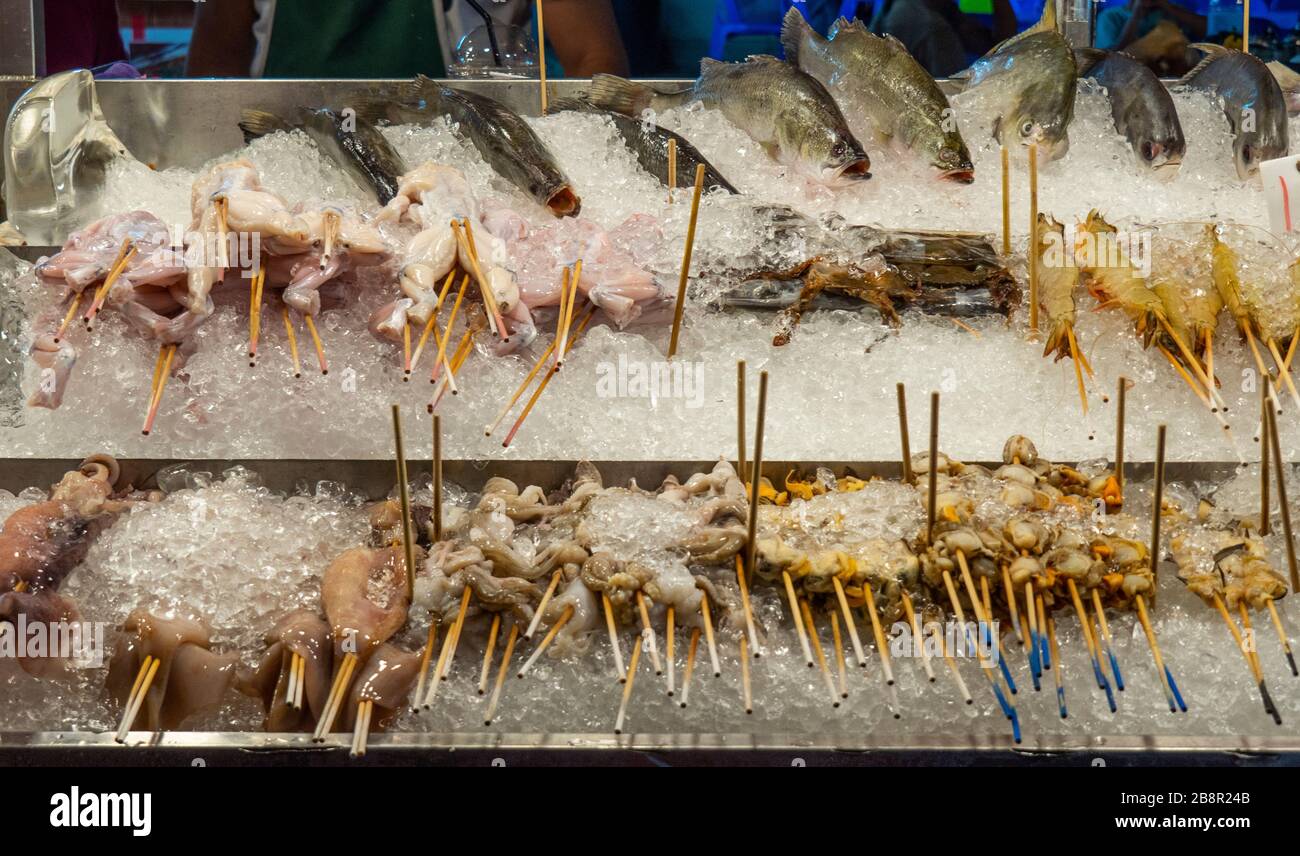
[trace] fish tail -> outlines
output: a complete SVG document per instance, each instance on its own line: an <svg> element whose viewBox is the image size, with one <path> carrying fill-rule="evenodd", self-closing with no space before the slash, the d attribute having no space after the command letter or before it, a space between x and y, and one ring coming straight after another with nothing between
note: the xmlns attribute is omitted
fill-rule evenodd
<svg viewBox="0 0 1300 856"><path fill-rule="evenodd" d="M784 17L780 35L780 40L784 53L784 60L799 68L801 47L807 41L819 38L797 7L792 5Z"/></svg>
<svg viewBox="0 0 1300 856"><path fill-rule="evenodd" d="M285 120L267 111L250 109L246 109L241 112L241 117L238 124L242 132L246 143L256 139L278 131L287 132L293 130L293 126Z"/></svg>
<svg viewBox="0 0 1300 856"><path fill-rule="evenodd" d="M599 73L594 75L588 94L588 101L597 107L637 118L658 100L672 97L662 95L651 88L614 75ZM663 106L675 106L675 103L663 102Z"/></svg>

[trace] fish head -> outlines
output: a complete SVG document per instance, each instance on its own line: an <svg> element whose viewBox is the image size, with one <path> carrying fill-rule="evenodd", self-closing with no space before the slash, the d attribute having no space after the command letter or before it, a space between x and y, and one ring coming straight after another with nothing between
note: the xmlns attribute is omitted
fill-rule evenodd
<svg viewBox="0 0 1300 856"><path fill-rule="evenodd" d="M962 184L971 184L974 180L974 166L965 145L959 139L954 143L948 143L938 149L932 162L932 166L937 170L941 179Z"/></svg>
<svg viewBox="0 0 1300 856"><path fill-rule="evenodd" d="M581 199L570 185L565 184L547 196L545 205L555 217L577 216L581 209Z"/></svg>
<svg viewBox="0 0 1300 856"><path fill-rule="evenodd" d="M1176 143L1169 140L1144 139L1138 146L1137 155L1139 165L1148 169L1158 178L1164 181L1172 181L1177 175L1181 166L1183 147L1181 137Z"/></svg>
<svg viewBox="0 0 1300 856"><path fill-rule="evenodd" d="M1247 180L1258 174L1260 164L1264 161L1282 157L1287 154L1287 146L1274 141L1270 135L1264 132L1251 133L1239 131L1235 136L1233 145L1234 161L1238 177L1242 180Z"/></svg>
<svg viewBox="0 0 1300 856"><path fill-rule="evenodd" d="M835 186L871 178L869 158L858 141L848 132L828 128L822 133L808 134L800 148L801 159L814 167L815 176L828 185Z"/></svg>

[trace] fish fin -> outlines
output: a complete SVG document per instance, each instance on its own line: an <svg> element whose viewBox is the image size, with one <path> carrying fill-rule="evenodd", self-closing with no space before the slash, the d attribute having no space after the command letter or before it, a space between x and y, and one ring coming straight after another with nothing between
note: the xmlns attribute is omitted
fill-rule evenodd
<svg viewBox="0 0 1300 856"><path fill-rule="evenodd" d="M651 88L614 75L598 73L593 76L587 95L588 102L597 107L637 118L652 105L658 93ZM706 58L702 63L702 75L707 71L703 64L711 61Z"/></svg>
<svg viewBox="0 0 1300 856"><path fill-rule="evenodd" d="M1056 6L1057 0L1044 0L1044 5L1042 13L1037 23L1025 32L1032 32L1059 31L1059 27Z"/></svg>
<svg viewBox="0 0 1300 856"><path fill-rule="evenodd" d="M852 30L860 30L864 32L869 32L863 22L857 19L850 20L843 16L839 16L828 32L828 37L833 39L841 32Z"/></svg>
<svg viewBox="0 0 1300 856"><path fill-rule="evenodd" d="M246 109L241 112L241 117L238 125L243 133L246 144L256 139L278 131L287 132L293 130L293 126L283 119L270 112L261 110Z"/></svg>
<svg viewBox="0 0 1300 856"><path fill-rule="evenodd" d="M580 97L571 97L548 102L550 111L560 111L589 112L594 110L593 105L584 98Z"/></svg>
<svg viewBox="0 0 1300 856"><path fill-rule="evenodd" d="M797 7L792 5L783 19L780 36L780 40L786 61L795 66L799 67L800 49L805 39L814 39L821 38L812 29Z"/></svg>
<svg viewBox="0 0 1300 856"><path fill-rule="evenodd" d="M356 116L370 123L393 122L393 112L389 110L390 101L379 97L362 97L350 99L349 107L353 110Z"/></svg>
<svg viewBox="0 0 1300 856"><path fill-rule="evenodd" d="M1078 75L1083 76L1094 67L1104 60L1109 53L1105 50L1089 47L1075 48L1074 52Z"/></svg>
<svg viewBox="0 0 1300 856"><path fill-rule="evenodd" d="M1221 45L1210 43L1192 43L1188 47L1202 52L1205 56L1189 71L1176 82L1181 85L1189 83L1212 62L1220 56L1228 53L1229 49Z"/></svg>

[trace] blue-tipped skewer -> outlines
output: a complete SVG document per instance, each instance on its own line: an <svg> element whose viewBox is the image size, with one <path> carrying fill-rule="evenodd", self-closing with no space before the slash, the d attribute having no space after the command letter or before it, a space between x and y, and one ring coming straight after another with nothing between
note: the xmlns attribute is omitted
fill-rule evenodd
<svg viewBox="0 0 1300 856"><path fill-rule="evenodd" d="M1165 666L1164 672L1169 687L1174 697L1181 712L1186 713L1188 709L1185 703L1174 678L1168 667Z"/></svg>
<svg viewBox="0 0 1300 856"><path fill-rule="evenodd" d="M1040 657L1040 650L1038 634L1034 629L1029 629L1030 643L1028 647L1028 659L1035 691L1041 691L1041 686L1040 682L1041 672L1039 661Z"/></svg>

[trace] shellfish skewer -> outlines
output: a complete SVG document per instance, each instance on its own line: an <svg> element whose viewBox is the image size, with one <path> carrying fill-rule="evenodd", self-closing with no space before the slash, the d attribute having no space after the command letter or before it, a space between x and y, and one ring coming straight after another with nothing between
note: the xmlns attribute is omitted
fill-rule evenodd
<svg viewBox="0 0 1300 856"><path fill-rule="evenodd" d="M839 694L842 699L848 699L847 678L847 666L842 637L839 625L839 613L831 608L828 612L831 625L833 650L835 655L837 669Z"/></svg>
<svg viewBox="0 0 1300 856"><path fill-rule="evenodd" d="M782 571L782 577L796 634L798 638L806 665L810 668L814 668L815 664L805 630L802 617L793 583L788 571Z"/></svg>
<svg viewBox="0 0 1300 856"><path fill-rule="evenodd" d="M916 614L909 594L905 591L901 591L902 604L909 624L920 648L922 664L930 683L934 683L936 679L925 643L921 625Z"/></svg>
<svg viewBox="0 0 1300 856"><path fill-rule="evenodd" d="M853 647L855 658L861 668L867 668L867 662L865 654L849 604L842 584L838 577L832 575L832 581L838 603L844 618L845 624Z"/></svg>
<svg viewBox="0 0 1300 856"><path fill-rule="evenodd" d="M1082 633L1089 655L1098 687L1105 692L1111 713L1117 712L1117 707L1110 683L1101 664L1098 652L1098 647L1092 631L1092 624L1086 606L1081 599L1073 579L1067 578L1067 586L1081 626Z"/></svg>
<svg viewBox="0 0 1300 856"><path fill-rule="evenodd" d="M1047 616L1047 632L1052 656L1057 664L1054 674L1058 704L1059 715L1063 719L1069 718L1066 703L1063 676L1063 666L1061 662L1055 629L1055 622L1051 616Z"/></svg>
<svg viewBox="0 0 1300 856"><path fill-rule="evenodd" d="M815 622L810 608L806 599L800 599L799 608L816 654L816 659L825 683L833 707L837 709L840 705L840 698L835 686L816 628Z"/></svg>
<svg viewBox="0 0 1300 856"><path fill-rule="evenodd" d="M1021 742L1019 721L1016 709L1005 696L992 670L980 656L980 667L1003 713L1012 724L1014 740L1017 744ZM966 626L965 612L960 603L955 585L948 570L944 568L942 576L953 611L965 633L968 649L978 652L978 647L970 636L969 630ZM951 668L956 669L955 663L950 662Z"/></svg>
<svg viewBox="0 0 1300 856"><path fill-rule="evenodd" d="M1116 688L1122 692L1125 688L1124 681L1115 655L1113 651L1113 640L1105 614L1099 591L1094 586L1091 590L1091 596L1100 631L1100 639L1103 650L1109 660L1111 671L1115 679Z"/></svg>
<svg viewBox="0 0 1300 856"><path fill-rule="evenodd" d="M1164 662L1155 633L1150 621L1145 604L1145 600L1141 594L1136 594L1133 599L1138 611L1138 616L1152 653L1155 664L1164 689L1170 712L1187 712L1187 708L1171 672Z"/></svg>
<svg viewBox="0 0 1300 856"><path fill-rule="evenodd" d="M991 616L987 614L977 593L965 554L958 549L955 553L965 586L977 619L979 632L993 647L1002 675L1011 694L1017 694L1017 688L1001 651L1000 638L994 635ZM877 620L873 614L873 621Z"/></svg>

